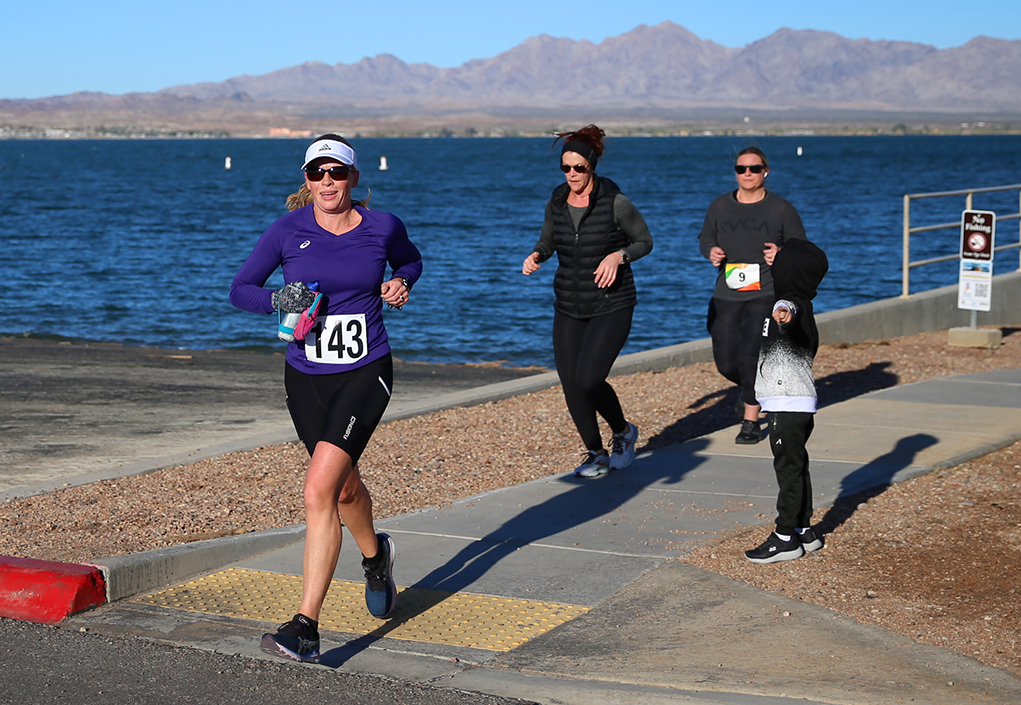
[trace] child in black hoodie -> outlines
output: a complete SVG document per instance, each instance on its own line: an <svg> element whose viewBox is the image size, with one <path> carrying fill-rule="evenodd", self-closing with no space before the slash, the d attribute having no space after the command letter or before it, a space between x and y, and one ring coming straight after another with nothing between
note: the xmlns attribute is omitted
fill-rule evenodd
<svg viewBox="0 0 1021 705"><path fill-rule="evenodd" d="M764 319L755 388L756 397L767 415L771 450L779 489L776 528L762 545L745 553L747 559L758 564L796 559L806 552L822 548L822 541L810 524L813 511L809 460L806 444L814 427L817 398L812 369L819 339L811 302L828 268L828 261L824 252L809 240L791 239L778 252L771 267L776 299L771 317Z"/></svg>

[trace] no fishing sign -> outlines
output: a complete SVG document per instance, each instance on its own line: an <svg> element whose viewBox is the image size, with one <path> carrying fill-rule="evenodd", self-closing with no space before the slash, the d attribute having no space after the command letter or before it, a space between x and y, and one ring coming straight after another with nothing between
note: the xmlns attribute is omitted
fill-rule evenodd
<svg viewBox="0 0 1021 705"><path fill-rule="evenodd" d="M991 288L994 248L996 214L991 211L981 211L967 210L962 213L958 309L981 311L991 311Z"/></svg>

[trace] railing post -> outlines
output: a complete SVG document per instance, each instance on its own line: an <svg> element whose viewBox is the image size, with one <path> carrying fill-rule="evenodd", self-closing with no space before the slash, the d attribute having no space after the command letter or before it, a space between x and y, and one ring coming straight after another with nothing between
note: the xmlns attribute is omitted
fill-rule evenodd
<svg viewBox="0 0 1021 705"><path fill-rule="evenodd" d="M903 238L902 287L902 298L909 298L909 292L910 233L910 195L905 194L903 198ZM1019 193L1019 199L1021 199L1021 193Z"/></svg>
<svg viewBox="0 0 1021 705"><path fill-rule="evenodd" d="M966 195L966 199L965 210L972 211L973 197L973 193L969 191Z"/></svg>

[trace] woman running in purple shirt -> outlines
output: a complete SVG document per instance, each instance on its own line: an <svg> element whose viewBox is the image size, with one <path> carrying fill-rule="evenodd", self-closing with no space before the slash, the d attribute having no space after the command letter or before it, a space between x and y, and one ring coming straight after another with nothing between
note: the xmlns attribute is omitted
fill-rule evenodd
<svg viewBox="0 0 1021 705"><path fill-rule="evenodd" d="M275 633L264 635L261 645L264 652L304 662L319 661L318 618L340 554L343 522L359 546L366 577L366 604L370 614L383 619L395 608L397 592L392 573L395 550L391 536L374 531L371 498L360 477L357 462L392 396L393 362L382 317L382 305L403 306L422 271L421 257L400 219L390 214L369 210L351 198L358 181L357 156L349 141L330 133L316 139L305 151L303 188L287 200L292 211L272 224L264 233L232 282L230 300L237 308L254 313L299 312L309 307L316 294L308 285L316 281L322 297L315 324L303 339L289 343L286 355L285 382L288 408L297 432L311 456L304 489L306 536L303 560L303 591L299 613ZM262 287L276 268L282 267L285 286L277 292Z"/></svg>

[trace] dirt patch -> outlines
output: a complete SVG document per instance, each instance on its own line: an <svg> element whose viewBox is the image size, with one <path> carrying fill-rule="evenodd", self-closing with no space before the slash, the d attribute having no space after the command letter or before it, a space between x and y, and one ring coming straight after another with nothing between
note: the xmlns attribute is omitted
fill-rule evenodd
<svg viewBox="0 0 1021 705"><path fill-rule="evenodd" d="M714 545L701 547L683 558L688 562L764 589L839 611L862 623L877 625L924 643L952 649L991 665L1021 674L1021 612L1017 593L1021 571L1021 498L1017 495L1021 476L1021 442L960 466L847 499L816 512L814 519L825 531L826 547L797 560L762 566L745 561L743 551L764 541L772 526L748 529Z"/></svg>

